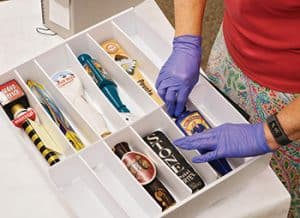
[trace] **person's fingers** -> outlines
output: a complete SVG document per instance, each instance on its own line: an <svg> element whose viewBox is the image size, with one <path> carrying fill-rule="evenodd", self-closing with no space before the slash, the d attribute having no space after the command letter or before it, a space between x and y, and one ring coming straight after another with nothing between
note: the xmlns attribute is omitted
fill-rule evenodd
<svg viewBox="0 0 300 218"><path fill-rule="evenodd" d="M165 74L166 76L165 67L164 65L160 72L155 84L156 89L158 90L160 87L161 82L165 80Z"/></svg>
<svg viewBox="0 0 300 218"><path fill-rule="evenodd" d="M158 93L161 98L166 102L166 94L168 90L173 90L177 88L175 87L174 86L174 82L173 84L172 78L168 77L164 77L163 80L161 76L160 77L161 81L157 81L159 82L159 86L157 88Z"/></svg>
<svg viewBox="0 0 300 218"><path fill-rule="evenodd" d="M168 89L165 96L165 101L167 106L167 110L168 114L172 117L174 116L175 109L176 99L176 91Z"/></svg>
<svg viewBox="0 0 300 218"><path fill-rule="evenodd" d="M218 159L217 154L217 152L216 151L212 151L201 155L193 157L192 160L193 163L203 163L208 162L213 160Z"/></svg>
<svg viewBox="0 0 300 218"><path fill-rule="evenodd" d="M188 88L183 88L178 91L178 94L176 104L175 113L175 117L178 117L183 111L184 113L185 106L188 98L189 92L190 94L190 89Z"/></svg>
<svg viewBox="0 0 300 218"><path fill-rule="evenodd" d="M155 87L158 91L159 90L160 82L161 84L162 80L160 77L160 75L159 75L155 83Z"/></svg>
<svg viewBox="0 0 300 218"><path fill-rule="evenodd" d="M162 88L161 87L161 83L169 78L170 78L170 73L171 69L169 69L168 64L167 62L161 69L158 77L155 84L156 89Z"/></svg>
<svg viewBox="0 0 300 218"><path fill-rule="evenodd" d="M209 130L204 131L200 133L196 133L190 136L183 137L176 140L173 142L180 143L182 142L180 141L186 141L187 143L191 143L196 140L207 139L215 137L215 133L212 131L211 130L213 129L209 129Z"/></svg>
<svg viewBox="0 0 300 218"><path fill-rule="evenodd" d="M168 89L157 89L157 91L159 95L161 98L161 100L162 98L164 102L165 101L165 97L167 90Z"/></svg>
<svg viewBox="0 0 300 218"><path fill-rule="evenodd" d="M163 81L162 80L158 88L161 89L168 88L169 90L169 88L173 90L179 91L180 87L181 89L182 83L182 82L177 79L177 78L171 75L168 75L168 77L167 75Z"/></svg>
<svg viewBox="0 0 300 218"><path fill-rule="evenodd" d="M215 149L217 142L216 138L214 134L209 132L202 132L204 133L193 134L195 135L185 137L174 141L174 144L180 148L188 150L198 149L201 150L211 150Z"/></svg>

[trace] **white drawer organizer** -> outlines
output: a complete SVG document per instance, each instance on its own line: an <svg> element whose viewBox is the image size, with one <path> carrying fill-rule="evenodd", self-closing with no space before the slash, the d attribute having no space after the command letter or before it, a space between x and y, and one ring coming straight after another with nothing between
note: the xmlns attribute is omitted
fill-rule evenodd
<svg viewBox="0 0 300 218"><path fill-rule="evenodd" d="M196 151L181 151L186 158L206 183L205 187L193 195L188 187L178 178L172 172L144 142L142 137L158 129L162 130L167 136L173 140L184 136L174 123L164 111L163 107L158 106L113 60L99 45L103 41L114 38L119 42L132 58L138 60L139 67L146 78L154 85L159 69L170 53L173 30L155 3L149 0L138 6L127 10L96 25L78 34L51 50L2 75L0 79L1 84L12 79L16 79L24 89L32 107L36 110L42 123L55 141L65 146L68 150L59 163L50 168L47 163L24 133L13 126L3 110L1 110L0 122L6 122L12 132L20 138L20 146L24 147L30 157L46 176L51 186L74 217L90 218L97 217L179 217L195 217L209 206L245 185L248 180L267 167L269 162L269 156L245 159L233 159L229 160L234 170L220 179L208 164L193 164L189 161ZM111 150L113 146L122 141L127 141L134 150L147 154L156 164L158 171L158 177L165 185L175 198L177 202L174 206L162 212L161 208L135 179ZM99 137L72 105L55 87L49 76L55 73L68 69L77 73L94 105L104 115L113 134L105 139ZM226 122L242 123L247 121L202 77L190 97L188 108L198 109L213 127ZM99 61L118 85L121 98L136 116L136 120L131 123L125 122L87 74L81 65L77 60L77 56L82 53L87 53ZM26 85L28 79L35 80L45 86L86 144L86 148L78 152L67 141ZM160 20L160 27L152 26L153 20Z"/></svg>

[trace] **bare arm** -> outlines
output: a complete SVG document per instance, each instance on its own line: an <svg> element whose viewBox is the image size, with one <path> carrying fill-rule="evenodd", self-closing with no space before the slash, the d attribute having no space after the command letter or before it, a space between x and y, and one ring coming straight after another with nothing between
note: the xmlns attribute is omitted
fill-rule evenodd
<svg viewBox="0 0 300 218"><path fill-rule="evenodd" d="M202 27L202 22L204 14L205 4L206 6L206 0L174 0L175 14L175 27L176 31L175 35L177 36L184 35L201 35Z"/></svg>
<svg viewBox="0 0 300 218"><path fill-rule="evenodd" d="M292 140L299 140L300 138L300 97L298 97L292 102L279 112L277 116L280 123L283 129L291 141ZM279 146L276 142L266 124L264 124L265 135L267 140L267 142L272 149L277 149Z"/></svg>

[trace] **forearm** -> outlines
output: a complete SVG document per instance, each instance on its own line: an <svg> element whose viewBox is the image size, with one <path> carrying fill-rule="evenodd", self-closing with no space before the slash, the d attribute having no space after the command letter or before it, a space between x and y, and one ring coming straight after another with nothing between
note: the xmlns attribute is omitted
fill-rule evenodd
<svg viewBox="0 0 300 218"><path fill-rule="evenodd" d="M287 135L290 140L299 140L300 138L300 96L293 101L289 104L277 114L277 117L284 131ZM264 126L265 134L267 141L268 144L273 150L279 147L266 124L265 122Z"/></svg>
<svg viewBox="0 0 300 218"><path fill-rule="evenodd" d="M175 34L176 36L185 35L201 35L202 27L202 23L206 1L207 0L174 0L175 14L175 28L176 30Z"/></svg>

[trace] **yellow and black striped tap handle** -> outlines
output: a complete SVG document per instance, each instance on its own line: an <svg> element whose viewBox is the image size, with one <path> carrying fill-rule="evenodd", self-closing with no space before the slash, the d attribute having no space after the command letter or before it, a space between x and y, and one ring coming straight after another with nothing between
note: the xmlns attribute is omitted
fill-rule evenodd
<svg viewBox="0 0 300 218"><path fill-rule="evenodd" d="M31 140L46 160L50 166L51 166L59 162L60 160L57 154L52 150L46 147L46 146L31 124L29 119L27 119L22 125L22 127ZM11 109L12 114L14 114L20 110L25 108L20 104L15 104Z"/></svg>

